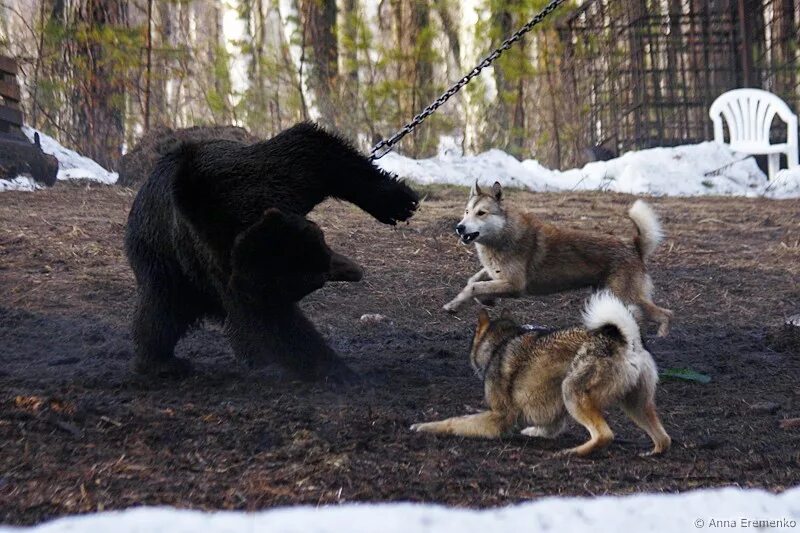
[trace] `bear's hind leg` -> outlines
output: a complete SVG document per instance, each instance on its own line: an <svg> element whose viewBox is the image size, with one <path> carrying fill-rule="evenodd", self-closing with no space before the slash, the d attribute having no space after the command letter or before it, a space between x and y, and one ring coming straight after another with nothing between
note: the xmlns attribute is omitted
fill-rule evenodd
<svg viewBox="0 0 800 533"><path fill-rule="evenodd" d="M186 332L188 327L199 318L186 297L182 298L162 292L156 291L149 287L140 286L133 321L133 332L135 351L134 370L139 373L163 377L183 377L191 373L192 367L189 361L174 356L175 345Z"/></svg>

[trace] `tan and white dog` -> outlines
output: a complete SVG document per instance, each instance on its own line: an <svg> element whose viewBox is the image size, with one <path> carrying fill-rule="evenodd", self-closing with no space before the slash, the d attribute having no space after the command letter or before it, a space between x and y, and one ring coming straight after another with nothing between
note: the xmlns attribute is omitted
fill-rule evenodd
<svg viewBox="0 0 800 533"><path fill-rule="evenodd" d="M455 229L464 244L475 243L482 269L468 280L466 287L450 302L443 307L447 312L455 313L473 298L490 305L496 298L553 293L586 287L606 288L627 304L633 304L647 316L659 324L658 336L667 336L673 312L652 303L652 281L647 272L645 261L661 242L663 235L657 216L645 202L637 200L628 212L638 231L631 241L608 235L558 228L503 202L501 185L496 181L489 193L483 192L476 182L470 193L463 217Z"/></svg>
<svg viewBox="0 0 800 533"><path fill-rule="evenodd" d="M607 290L592 296L584 312L584 326L552 331L529 330L516 323L506 311L499 319L491 320L485 310L481 309L470 353L470 362L477 375L483 379L485 399L489 409L480 413L413 425L412 431L471 437L498 438L522 427L522 435L553 439L561 433L570 417L586 428L590 436L585 443L559 453L585 456L610 444L615 437L604 416L604 410L617 405L652 439L653 447L649 454L661 454L670 447L671 439L664 429L656 411L655 396L658 375L653 358L643 345L636 320L625 305Z"/></svg>

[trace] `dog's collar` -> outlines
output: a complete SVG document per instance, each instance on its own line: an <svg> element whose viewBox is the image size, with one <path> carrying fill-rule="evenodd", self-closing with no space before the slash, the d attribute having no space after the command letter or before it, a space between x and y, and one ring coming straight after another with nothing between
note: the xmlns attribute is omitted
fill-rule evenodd
<svg viewBox="0 0 800 533"><path fill-rule="evenodd" d="M494 361L499 360L502 356L506 348L510 342L528 332L520 326L516 332L509 335L505 338L493 348L490 356L487 361L486 365L481 369L480 376L483 382L485 383L487 371Z"/></svg>

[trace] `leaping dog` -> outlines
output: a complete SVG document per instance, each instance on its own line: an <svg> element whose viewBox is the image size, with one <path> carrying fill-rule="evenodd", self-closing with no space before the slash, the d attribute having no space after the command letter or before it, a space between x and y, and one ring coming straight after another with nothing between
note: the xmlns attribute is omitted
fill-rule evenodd
<svg viewBox="0 0 800 533"><path fill-rule="evenodd" d="M673 311L657 306L652 300L653 285L645 263L664 237L657 217L646 202L638 199L628 212L638 231L631 241L609 235L558 228L505 203L500 182L495 182L490 192L483 192L476 181L467 202L463 218L455 229L464 244L475 243L482 268L468 280L466 287L451 301L444 306L445 311L455 313L473 298L490 305L495 298L548 294L585 287L606 288L624 302L638 307L645 315L659 324L658 336L667 336Z"/></svg>

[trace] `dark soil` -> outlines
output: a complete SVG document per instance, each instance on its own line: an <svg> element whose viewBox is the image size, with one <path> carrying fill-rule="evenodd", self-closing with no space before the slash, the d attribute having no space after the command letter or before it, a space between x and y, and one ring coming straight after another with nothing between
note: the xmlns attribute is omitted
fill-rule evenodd
<svg viewBox="0 0 800 533"><path fill-rule="evenodd" d="M665 339L649 338L649 347L661 368L687 368L710 375L711 383L663 380L658 393L660 411L675 445L664 458L638 457L649 445L647 437L615 411L609 416L618 441L592 459L557 459L552 451L582 442L584 431L575 425L554 442L517 436L493 442L415 434L407 430L411 423L467 413L482 407L482 387L469 368L466 357L477 309L452 318L440 309L479 265L473 249L458 244L451 230L463 207L464 189L432 190L411 224L394 229L382 226L349 204L328 202L311 214L322 225L332 246L354 256L366 269L364 282L331 285L309 297L302 305L346 361L365 378L365 384L347 388L293 382L275 367L249 372L235 361L217 325L201 328L183 341L177 352L195 362L197 373L184 381L151 381L134 376L129 369L132 350L128 325L135 287L122 252L123 229L133 193L127 189L59 183L54 189L0 196L0 522L23 524L67 514L147 504L209 509L260 509L277 505L397 500L427 501L467 506L495 506L543 496L690 490L699 487L732 485L781 490L800 481L800 427L779 421L800 416L800 358L795 341L775 341L785 317L800 312L800 202L738 199L653 199L669 235L652 264L658 303L675 311L674 331ZM631 235L634 230L624 214L633 197L608 194L511 194L509 199L565 226ZM586 291L505 303L528 322L558 327L576 323ZM362 323L358 318L369 312L387 316L385 321Z"/></svg>

